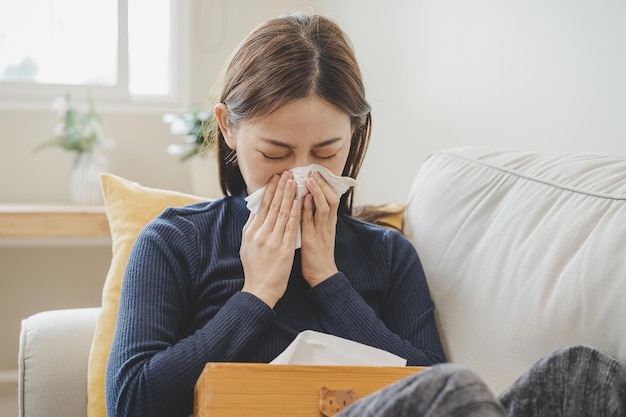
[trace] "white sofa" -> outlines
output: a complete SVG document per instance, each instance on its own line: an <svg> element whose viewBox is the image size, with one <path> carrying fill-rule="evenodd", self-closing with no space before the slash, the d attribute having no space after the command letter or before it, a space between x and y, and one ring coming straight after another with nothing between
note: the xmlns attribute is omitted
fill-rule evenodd
<svg viewBox="0 0 626 417"><path fill-rule="evenodd" d="M495 393L499 392L541 356L561 347L574 344L589 344L606 351L626 364L626 183L626 158L618 156L567 153L545 154L473 147L448 150L432 154L423 163L415 179L405 211L404 232L415 245L422 260L437 309L437 317L448 360L467 366L483 376ZM21 417L69 417L86 415L87 391L87 360L99 308L43 312L27 318L22 323L19 360L19 408Z"/></svg>

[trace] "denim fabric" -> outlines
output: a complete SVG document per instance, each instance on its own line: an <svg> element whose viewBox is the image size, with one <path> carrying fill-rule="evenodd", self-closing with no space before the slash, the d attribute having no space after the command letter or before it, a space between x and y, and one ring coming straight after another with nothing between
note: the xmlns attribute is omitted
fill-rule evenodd
<svg viewBox="0 0 626 417"><path fill-rule="evenodd" d="M609 416L613 417L626 416L626 368L609 356L595 349L584 346L575 346L557 351L536 363L497 399L477 375L457 365L449 364L436 365L427 370L411 376L359 400L337 415L337 417L441 417L445 416L526 417L568 416L573 417L592 416L596 417Z"/></svg>

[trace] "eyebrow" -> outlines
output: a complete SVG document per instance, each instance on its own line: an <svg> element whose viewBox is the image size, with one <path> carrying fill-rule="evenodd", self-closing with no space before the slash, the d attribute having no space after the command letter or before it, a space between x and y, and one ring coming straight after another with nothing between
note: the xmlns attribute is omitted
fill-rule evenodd
<svg viewBox="0 0 626 417"><path fill-rule="evenodd" d="M292 147L288 144L279 140L268 138L261 138L260 140L267 143L277 146L291 149ZM343 139L340 137L336 137L321 142L312 146L315 148L320 148L331 145L332 144L341 140Z"/></svg>

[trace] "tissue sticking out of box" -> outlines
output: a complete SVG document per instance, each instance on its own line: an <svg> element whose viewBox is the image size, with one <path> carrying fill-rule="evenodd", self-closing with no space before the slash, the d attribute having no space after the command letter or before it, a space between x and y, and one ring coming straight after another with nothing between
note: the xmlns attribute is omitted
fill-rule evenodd
<svg viewBox="0 0 626 417"><path fill-rule="evenodd" d="M311 330L307 330L300 333L288 347L270 363L275 364L304 365L330 365L353 366L406 366L407 360L389 352L353 341L335 336Z"/></svg>

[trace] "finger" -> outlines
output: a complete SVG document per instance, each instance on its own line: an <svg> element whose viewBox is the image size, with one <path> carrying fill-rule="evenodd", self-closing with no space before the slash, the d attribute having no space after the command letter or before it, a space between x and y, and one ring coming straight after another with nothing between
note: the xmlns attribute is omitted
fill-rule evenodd
<svg viewBox="0 0 626 417"><path fill-rule="evenodd" d="M242 235L245 237L246 234L254 220L254 219L256 216L255 214L251 212L242 230Z"/></svg>
<svg viewBox="0 0 626 417"><path fill-rule="evenodd" d="M274 231L281 236L285 233L285 228L290 218L293 202L295 198L296 192L296 182L292 179L288 179L286 183L284 191L281 205L279 213L278 213L274 227Z"/></svg>
<svg viewBox="0 0 626 417"><path fill-rule="evenodd" d="M285 227L285 231L283 241L292 243L295 250L295 239L298 227L300 223L301 215L301 203L296 198L292 202L288 220Z"/></svg>
<svg viewBox="0 0 626 417"><path fill-rule="evenodd" d="M326 180L319 172L315 172L313 176L316 182L320 187L323 192L327 202L328 202L330 207L333 208L338 207L339 202L340 198L336 191Z"/></svg>
<svg viewBox="0 0 626 417"><path fill-rule="evenodd" d="M310 193L305 195L303 201L302 220L302 224L303 230L313 224L313 198Z"/></svg>
<svg viewBox="0 0 626 417"><path fill-rule="evenodd" d="M269 203L266 217L263 223L263 227L267 232L271 232L274 228L277 219L282 209L285 189L286 185L291 173L284 171L280 176L274 193L271 200Z"/></svg>
<svg viewBox="0 0 626 417"><path fill-rule="evenodd" d="M262 199L261 203L257 212L258 217L262 220L266 217L272 202L275 193L278 186L279 179L279 175L274 174L268 183L264 193Z"/></svg>
<svg viewBox="0 0 626 417"><path fill-rule="evenodd" d="M241 243L240 252L241 254L241 248L245 246L247 243L248 239L248 235L251 225L253 222L255 217L254 213L250 213L250 214L242 230L242 239Z"/></svg>
<svg viewBox="0 0 626 417"><path fill-rule="evenodd" d="M307 187L312 195L315 208L315 213L314 218L316 219L320 218L327 219L333 210L335 211L338 206L338 197L335 191L322 177L319 173L315 172L307 179Z"/></svg>

